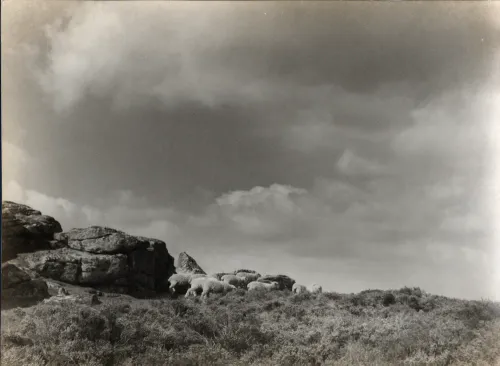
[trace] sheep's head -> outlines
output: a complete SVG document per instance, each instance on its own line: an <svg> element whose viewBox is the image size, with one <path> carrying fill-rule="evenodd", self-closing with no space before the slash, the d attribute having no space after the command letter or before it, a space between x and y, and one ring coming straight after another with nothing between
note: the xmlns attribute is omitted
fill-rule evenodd
<svg viewBox="0 0 500 366"><path fill-rule="evenodd" d="M280 287L279 283L275 281L270 282L272 283L272 287L275 289L279 289Z"/></svg>

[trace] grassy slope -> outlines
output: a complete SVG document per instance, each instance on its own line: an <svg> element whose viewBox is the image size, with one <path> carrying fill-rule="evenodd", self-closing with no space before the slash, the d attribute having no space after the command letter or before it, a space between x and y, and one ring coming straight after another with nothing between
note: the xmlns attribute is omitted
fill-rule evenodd
<svg viewBox="0 0 500 366"><path fill-rule="evenodd" d="M308 365L447 365L451 364L500 365L500 307L499 303L466 301L430 295L406 288L394 292L396 302L388 306L382 305L383 291L365 291L359 294L345 295L326 293L315 296L308 294L294 295L286 291L266 293L249 293L239 290L225 296L214 296L203 302L198 299L133 300L129 298L104 298L103 304L92 307L73 304L64 306L41 304L31 308L2 311L2 365L67 365L71 364L100 365Z"/></svg>

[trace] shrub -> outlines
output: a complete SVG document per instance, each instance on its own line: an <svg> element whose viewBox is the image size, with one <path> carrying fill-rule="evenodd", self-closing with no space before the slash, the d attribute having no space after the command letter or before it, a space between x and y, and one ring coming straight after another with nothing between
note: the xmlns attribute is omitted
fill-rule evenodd
<svg viewBox="0 0 500 366"><path fill-rule="evenodd" d="M396 303L396 299L394 295L392 293L388 292L389 293L385 293L383 297L383 304L384 306L388 306Z"/></svg>
<svg viewBox="0 0 500 366"><path fill-rule="evenodd" d="M419 299L415 296L413 295L408 298L408 306L413 309L417 311L418 311L422 308L420 304Z"/></svg>

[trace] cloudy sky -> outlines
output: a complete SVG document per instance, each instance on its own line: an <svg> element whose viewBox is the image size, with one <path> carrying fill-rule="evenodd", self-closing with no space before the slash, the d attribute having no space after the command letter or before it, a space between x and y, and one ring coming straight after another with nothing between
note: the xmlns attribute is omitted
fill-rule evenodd
<svg viewBox="0 0 500 366"><path fill-rule="evenodd" d="M466 298L496 297L500 288L498 239L500 231L494 220L500 213L497 195L500 148L494 122L499 120L500 4L484 3L452 3L236 2L112 2L104 3L7 1L2 4L2 119L3 199L25 203L58 219L65 228L103 225L164 240L174 255L187 250L208 273L249 267L264 273L286 273L305 285L317 281L327 290L352 293L369 288L397 288L406 285L419 286L430 292Z"/></svg>

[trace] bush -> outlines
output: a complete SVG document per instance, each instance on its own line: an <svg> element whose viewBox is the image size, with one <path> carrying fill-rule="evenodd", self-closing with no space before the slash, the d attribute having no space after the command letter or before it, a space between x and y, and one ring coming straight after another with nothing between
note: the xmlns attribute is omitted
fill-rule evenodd
<svg viewBox="0 0 500 366"><path fill-rule="evenodd" d="M383 305L386 306L392 305L396 303L396 299L394 295L391 293L385 293L383 297Z"/></svg>

